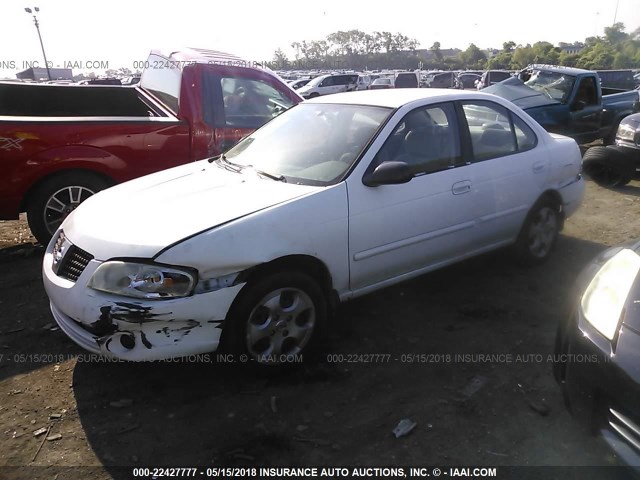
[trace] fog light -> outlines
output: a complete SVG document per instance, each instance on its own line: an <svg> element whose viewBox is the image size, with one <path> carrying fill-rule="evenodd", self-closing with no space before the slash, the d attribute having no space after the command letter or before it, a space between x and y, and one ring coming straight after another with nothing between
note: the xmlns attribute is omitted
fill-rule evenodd
<svg viewBox="0 0 640 480"><path fill-rule="evenodd" d="M135 337L132 335L128 334L124 334L120 336L120 343L125 349L130 350L134 348L135 346Z"/></svg>

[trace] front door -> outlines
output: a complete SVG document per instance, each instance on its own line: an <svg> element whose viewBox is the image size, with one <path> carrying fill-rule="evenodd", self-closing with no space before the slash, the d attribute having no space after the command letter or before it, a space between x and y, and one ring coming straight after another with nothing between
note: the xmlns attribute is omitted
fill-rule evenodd
<svg viewBox="0 0 640 480"><path fill-rule="evenodd" d="M579 84L574 98L570 106L569 130L568 134L574 138L579 143L583 143L591 141L598 135L602 119L602 107L598 99L597 90L594 77L586 77L579 80Z"/></svg>
<svg viewBox="0 0 640 480"><path fill-rule="evenodd" d="M468 237L473 235L475 213L473 188L468 165L463 165L455 109L451 102L414 109L403 118L373 160L369 170L386 161L399 161L407 163L414 172L413 180L405 184L370 187L364 185L361 178L353 178L347 183L349 202L349 248L352 291L362 290L390 279L432 266L437 266L463 254L468 246Z"/></svg>

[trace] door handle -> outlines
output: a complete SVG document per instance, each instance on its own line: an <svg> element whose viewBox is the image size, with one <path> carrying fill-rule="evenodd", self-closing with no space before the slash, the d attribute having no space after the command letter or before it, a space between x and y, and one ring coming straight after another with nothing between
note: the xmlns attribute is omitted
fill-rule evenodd
<svg viewBox="0 0 640 480"><path fill-rule="evenodd" d="M454 183L452 187L452 192L454 195L458 195L467 193L471 191L471 181L465 180L467 181L462 181Z"/></svg>

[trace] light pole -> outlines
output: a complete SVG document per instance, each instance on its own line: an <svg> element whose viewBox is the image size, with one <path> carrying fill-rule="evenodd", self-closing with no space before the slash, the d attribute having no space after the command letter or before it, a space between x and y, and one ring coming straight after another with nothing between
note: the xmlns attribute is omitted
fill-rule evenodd
<svg viewBox="0 0 640 480"><path fill-rule="evenodd" d="M26 12L33 15L34 23L37 30L38 35L46 67L48 80L50 81L52 80L45 52L41 35L40 33L38 20L35 13L34 13L31 8L25 8ZM34 7L35 12L39 12L39 7Z"/></svg>

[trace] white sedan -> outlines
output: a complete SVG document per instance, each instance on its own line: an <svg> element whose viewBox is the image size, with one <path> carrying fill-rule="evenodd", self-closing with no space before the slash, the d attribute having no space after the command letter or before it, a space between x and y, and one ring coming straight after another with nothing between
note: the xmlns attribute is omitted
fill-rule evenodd
<svg viewBox="0 0 640 480"><path fill-rule="evenodd" d="M171 358L213 351L218 348L268 364L285 362L313 348L322 332L331 308L341 302L488 251L511 245L525 263L538 263L548 258L564 220L578 208L584 193L579 149L573 139L547 133L521 109L498 97L477 92L417 89L393 89L338 94L305 102L278 116L223 155L150 175L103 191L87 200L67 218L48 245L43 265L44 282L55 320L69 337L90 352L135 361Z"/></svg>

